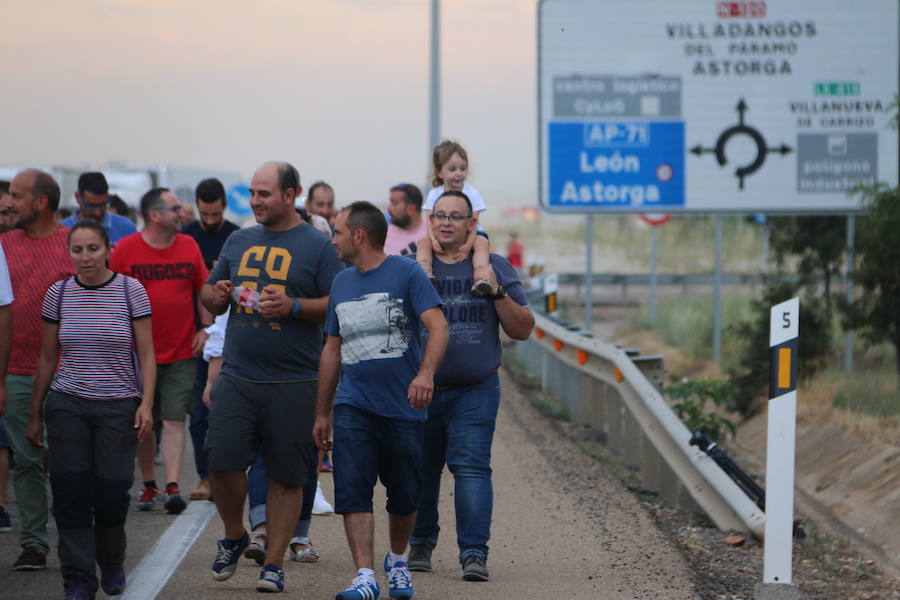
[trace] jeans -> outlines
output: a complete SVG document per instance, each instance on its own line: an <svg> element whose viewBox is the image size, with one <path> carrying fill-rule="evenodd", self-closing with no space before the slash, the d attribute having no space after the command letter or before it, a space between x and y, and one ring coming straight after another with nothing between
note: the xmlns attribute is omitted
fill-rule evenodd
<svg viewBox="0 0 900 600"><path fill-rule="evenodd" d="M439 532L438 500L440 493L441 475L445 462L454 478L454 495L460 563L473 554L487 561L493 503L492 470L490 464L492 443L500 397L499 377L492 374L481 383L435 391L429 410L423 445L423 487L419 502L419 511L410 545L424 545L433 549L437 544Z"/></svg>
<svg viewBox="0 0 900 600"><path fill-rule="evenodd" d="M44 451L33 446L26 438L34 376L8 374L6 380L8 399L7 409L4 419L10 444L14 454L13 484L20 515L21 525L19 540L22 547L34 546L46 553L49 547L47 530L48 512L47 481L44 474Z"/></svg>
<svg viewBox="0 0 900 600"><path fill-rule="evenodd" d="M208 424L209 410L202 400L208 374L208 362L198 358L196 371L195 390L195 396L190 418L189 430L194 450L195 466L200 480L208 479L208 471L206 463L204 448Z"/></svg>
<svg viewBox="0 0 900 600"><path fill-rule="evenodd" d="M266 505L268 490L268 477L261 451L248 473L248 481L249 519L251 531L266 522ZM313 452L309 473L309 477L303 488L301 509L297 526L293 537L307 537L316 493L318 479L317 458L317 452Z"/></svg>

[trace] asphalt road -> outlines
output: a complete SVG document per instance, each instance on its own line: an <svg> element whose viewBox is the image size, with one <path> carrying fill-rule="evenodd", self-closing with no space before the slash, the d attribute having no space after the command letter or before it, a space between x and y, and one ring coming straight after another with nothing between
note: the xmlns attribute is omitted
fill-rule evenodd
<svg viewBox="0 0 900 600"><path fill-rule="evenodd" d="M492 580L485 583L464 582L458 565L452 504L452 479L446 471L442 495L442 539L434 554L434 572L412 574L417 597L466 599L579 598L603 600L699 598L690 582L688 568L676 548L666 540L631 493L599 463L577 448L529 405L522 392L506 377L494 448L495 505L489 566ZM170 529L175 518L160 511L129 514L128 578L136 584L127 598L152 598L150 593L135 594L138 580L146 591L148 579L163 584L167 565L144 558L162 536L175 542L159 544L176 555L182 542L186 553L156 597L164 600L189 598L193 600L260 597L254 589L258 567L243 558L236 574L226 582L213 582L209 571L216 539L222 536L222 525L215 513L191 544L187 525L201 523L210 509L209 503L194 503L180 522ZM345 587L355 574L339 516L314 516L310 535L323 556L318 564L286 563L286 596L326 600ZM0 535L0 598L32 599L62 598L61 578L55 553L56 535L51 524L51 555L47 571L14 573L10 567L19 551L15 532ZM376 563L387 549L386 515L376 511ZM182 490L192 490L196 481L189 450ZM320 476L327 497L332 498L331 475ZM375 508L384 507L384 492L378 487Z"/></svg>

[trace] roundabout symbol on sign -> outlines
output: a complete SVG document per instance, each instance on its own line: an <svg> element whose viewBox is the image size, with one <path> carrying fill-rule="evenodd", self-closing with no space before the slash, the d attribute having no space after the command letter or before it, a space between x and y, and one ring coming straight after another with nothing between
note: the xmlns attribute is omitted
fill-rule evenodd
<svg viewBox="0 0 900 600"><path fill-rule="evenodd" d="M783 143L778 148L771 148L767 147L765 139L757 129L744 124L744 114L747 110L747 105L742 97L736 108L739 115L739 123L726 129L719 135L714 148L704 148L699 144L691 148L690 152L700 156L704 153L714 153L721 168L727 164L727 159L725 155L725 146L730 138L735 135L742 134L749 136L756 145L757 153L755 159L748 164L737 168L735 174L738 179L738 186L739 190L744 190L744 177L753 174L762 166L769 152L781 153L782 157L791 152L792 148Z"/></svg>

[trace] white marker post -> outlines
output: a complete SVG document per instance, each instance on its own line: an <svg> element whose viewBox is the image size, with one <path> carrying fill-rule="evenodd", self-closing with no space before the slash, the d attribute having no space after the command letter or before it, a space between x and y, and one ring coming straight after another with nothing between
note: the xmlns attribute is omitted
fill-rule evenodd
<svg viewBox="0 0 900 600"><path fill-rule="evenodd" d="M791 599L800 597L798 588L792 584L793 502L794 494L796 399L796 380L799 338L799 298L794 298L770 308L770 388L768 408L766 487L764 562L763 583L756 586L756 598L760 600Z"/></svg>
<svg viewBox="0 0 900 600"><path fill-rule="evenodd" d="M558 279L558 275L554 273L544 276L543 288L545 303L545 311L547 314L551 314L555 313L558 307L558 298L557 298L559 286Z"/></svg>

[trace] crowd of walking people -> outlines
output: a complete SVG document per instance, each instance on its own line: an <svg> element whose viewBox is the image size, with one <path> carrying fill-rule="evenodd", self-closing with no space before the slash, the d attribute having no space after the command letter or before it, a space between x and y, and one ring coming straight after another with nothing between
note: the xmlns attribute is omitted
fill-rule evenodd
<svg viewBox="0 0 900 600"><path fill-rule="evenodd" d="M386 213L366 200L335 209L335 188L324 182L313 183L305 197L298 170L287 162L269 162L256 169L249 187L254 221L243 228L225 219L227 195L217 179L199 181L195 191L196 221L186 222L187 204L166 187L148 189L137 206L143 227L112 211L105 175L89 171L78 178L77 211L60 221L60 187L48 172L26 168L0 190L0 346L0 532L12 527L6 507L6 475L12 470L20 551L15 570L45 570L49 551L47 485L49 479L64 599L75 600L121 594L126 588L126 524L135 470L142 476L133 509L179 514L193 501L214 501L225 533L210 555L213 581L230 579L243 559L256 562L260 593L285 590L284 559L314 563L321 558L309 534L319 470L334 471L334 511L342 516L355 573L337 589L336 600L375 600L385 581L389 598L413 599L412 572L429 572L439 533L438 495L445 464L453 477L459 560L464 581L486 581L492 509L491 448L499 402L500 328L513 339L528 339L534 324L516 268L492 250L478 216L487 208L479 192L467 184L468 154L457 142L444 141L433 150L432 190L426 195L407 182L388 190ZM386 489L390 544L376 574L373 491L379 478ZM181 492L182 464L190 435L199 484L189 495Z"/></svg>

